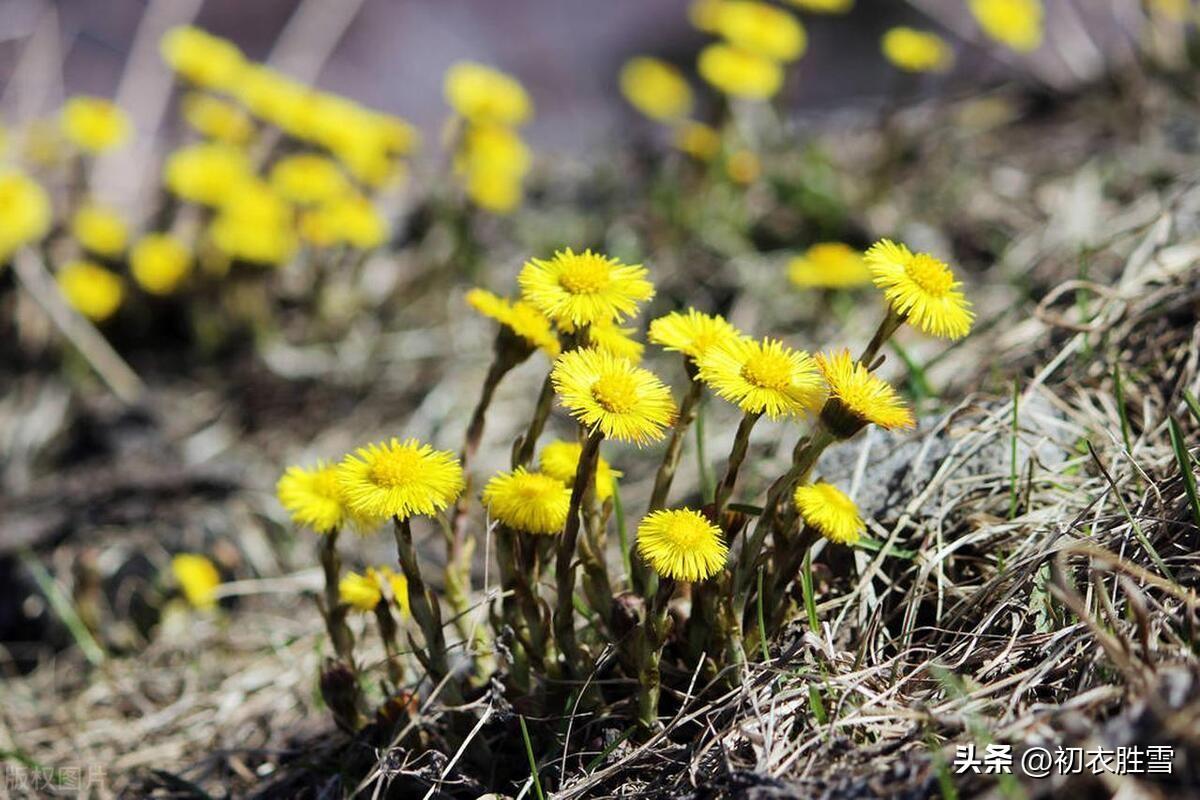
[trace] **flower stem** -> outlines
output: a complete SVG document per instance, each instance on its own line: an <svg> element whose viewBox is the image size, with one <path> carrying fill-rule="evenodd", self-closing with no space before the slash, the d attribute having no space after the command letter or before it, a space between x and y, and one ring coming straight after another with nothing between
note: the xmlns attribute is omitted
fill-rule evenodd
<svg viewBox="0 0 1200 800"><path fill-rule="evenodd" d="M574 560L581 520L580 516L583 498L588 485L593 482L603 434L598 431L588 436L582 448L572 489L568 514L556 559L557 598L554 619L554 630L560 651L564 657L568 676L576 673L581 665L581 654L575 635L573 599L575 584Z"/></svg>
<svg viewBox="0 0 1200 800"><path fill-rule="evenodd" d="M882 347L903 323L906 318L889 306L885 316L867 346L859 357L858 361L869 369Z"/></svg>
<svg viewBox="0 0 1200 800"><path fill-rule="evenodd" d="M547 374L542 386L532 419L526 432L515 444L512 460L512 467L527 466L532 459L537 441L543 430L551 410L554 392L550 374Z"/></svg>
<svg viewBox="0 0 1200 800"><path fill-rule="evenodd" d="M648 509L649 513L665 507L671 485L679 464L682 448L688 429L696 417L698 404L702 391L702 384L693 378L683 399L662 461L657 472Z"/></svg>
<svg viewBox="0 0 1200 800"><path fill-rule="evenodd" d="M422 632L425 642L425 652L418 654L434 682L440 681L449 673L446 647L439 604L435 595L426 587L414 549L410 521L396 517L394 521L394 532L400 566L406 578L409 603L412 615ZM445 690L447 700L452 702L451 698L457 695L457 688L448 683Z"/></svg>
<svg viewBox="0 0 1200 800"><path fill-rule="evenodd" d="M725 505L731 496L736 482L739 470L747 455L751 431L761 416L761 412L746 412L741 421L736 432L727 467L725 474L717 490L714 502L714 520L719 521Z"/></svg>
<svg viewBox="0 0 1200 800"><path fill-rule="evenodd" d="M346 621L347 610L345 605L340 602L339 586L341 563L337 547L337 543L340 531L337 527L321 537L319 555L324 574L324 598L322 610L330 640L338 656L353 668L353 635Z"/></svg>
<svg viewBox="0 0 1200 800"><path fill-rule="evenodd" d="M661 687L660 665L662 653L669 627L669 602L675 587L674 579L663 577L659 580L658 590L647 606L645 619L640 633L638 676L640 687L638 702L638 722L645 732L651 731L658 725L658 705Z"/></svg>

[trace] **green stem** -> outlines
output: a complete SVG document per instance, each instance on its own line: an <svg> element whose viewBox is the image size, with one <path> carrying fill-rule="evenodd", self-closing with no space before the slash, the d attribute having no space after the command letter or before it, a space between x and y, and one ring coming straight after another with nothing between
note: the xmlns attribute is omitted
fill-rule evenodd
<svg viewBox="0 0 1200 800"><path fill-rule="evenodd" d="M584 495L588 486L593 483L603 434L598 431L589 435L582 448L572 489L568 514L556 558L557 597L554 618L554 631L560 651L564 657L567 674L572 675L582 666L581 655L575 634L573 601L575 584L575 572L574 561L580 527L580 513Z"/></svg>
<svg viewBox="0 0 1200 800"><path fill-rule="evenodd" d="M426 587L413 544L410 520L396 517L394 521L394 532L400 566L406 578L409 603L413 618L421 630L425 641L423 662L435 684L449 674L446 644L442 624L440 609L436 596ZM457 688L451 683L446 686L444 693L449 703L458 698Z"/></svg>
<svg viewBox="0 0 1200 800"><path fill-rule="evenodd" d="M657 472L648 509L649 513L665 507L671 485L679 464L682 448L688 429L697 416L697 408L702 392L702 384L693 378L683 399L662 461Z"/></svg>
<svg viewBox="0 0 1200 800"><path fill-rule="evenodd" d="M869 368L883 346L899 327L904 323L905 317L899 314L889 306L885 316L869 343L858 359L860 363Z"/></svg>
<svg viewBox="0 0 1200 800"><path fill-rule="evenodd" d="M748 452L750 435L754 426L761 417L761 412L746 412L741 421L736 432L727 467L724 477L718 487L714 501L714 520L719 521L725 505L731 496L736 482L739 470L745 459Z"/></svg>
<svg viewBox="0 0 1200 800"><path fill-rule="evenodd" d="M536 443L544 428L552 407L554 392L550 374L547 374L542 386L532 419L526 432L515 445L512 461L513 468L528 465L532 459Z"/></svg>
<svg viewBox="0 0 1200 800"><path fill-rule="evenodd" d="M648 605L644 622L641 631L640 663L638 669L640 689L638 701L638 724L647 732L653 731L658 725L658 705L661 689L661 679L660 666L662 653L669 627L669 602L675 587L675 580L660 576L658 590Z"/></svg>
<svg viewBox="0 0 1200 800"><path fill-rule="evenodd" d="M347 608L340 600L339 586L341 563L337 547L340 530L336 528L321 536L319 555L324 575L324 600L322 610L330 640L337 655L353 669L353 636L346 622Z"/></svg>

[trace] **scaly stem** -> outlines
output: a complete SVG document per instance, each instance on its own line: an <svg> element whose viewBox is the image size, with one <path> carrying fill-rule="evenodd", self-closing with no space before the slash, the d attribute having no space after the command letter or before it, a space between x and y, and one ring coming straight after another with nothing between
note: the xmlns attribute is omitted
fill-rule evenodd
<svg viewBox="0 0 1200 800"><path fill-rule="evenodd" d="M788 585L794 579L804 563L806 555L818 536L811 528L806 526L795 541L782 542L776 547L775 556L776 564L769 595L763 599L763 606L770 609L767 628L768 636L773 635L786 621L791 605L785 596Z"/></svg>
<svg viewBox="0 0 1200 800"><path fill-rule="evenodd" d="M696 417L698 403L702 393L702 384L693 378L680 406L679 412L671 433L663 460L658 468L648 509L649 513L665 507L673 479L678 467L683 444L690 426Z"/></svg>
<svg viewBox="0 0 1200 800"><path fill-rule="evenodd" d="M658 706L661 684L660 666L662 653L669 628L669 602L675 586L674 579L660 578L657 592L648 604L644 621L640 633L638 677L640 688L638 703L638 723L648 733L658 725Z"/></svg>
<svg viewBox="0 0 1200 800"><path fill-rule="evenodd" d="M554 630L560 651L564 657L567 674L572 675L578 672L581 665L581 654L575 634L573 599L575 584L575 569L573 564L580 527L580 512L586 488L593 483L603 434L598 431L589 435L582 448L572 489L568 514L556 559L557 598L554 619Z"/></svg>
<svg viewBox="0 0 1200 800"><path fill-rule="evenodd" d="M400 658L400 652L397 641L398 626L394 616L391 612L391 601L390 597L383 597L376 606L375 613L380 630L385 649L389 679L395 688L399 688L402 684L404 679L403 665Z"/></svg>
<svg viewBox="0 0 1200 800"><path fill-rule="evenodd" d="M554 392L550 374L546 374L532 419L526 432L517 442L514 448L512 463L513 468L528 465L532 459L537 441L541 434L551 411Z"/></svg>
<svg viewBox="0 0 1200 800"><path fill-rule="evenodd" d="M337 655L353 669L354 665L353 654L353 635L346 621L347 609L340 601L339 587L341 562L337 547L337 543L340 531L336 527L320 538L320 559L324 574L324 598L322 610L330 640Z"/></svg>
<svg viewBox="0 0 1200 800"><path fill-rule="evenodd" d="M904 322L905 317L899 314L889 306L885 316L869 343L857 360L869 369L882 347L887 341Z"/></svg>
<svg viewBox="0 0 1200 800"><path fill-rule="evenodd" d="M761 412L746 412L741 421L736 432L727 467L725 474L717 490L714 502L714 514L713 519L719 523L723 509L731 496L736 482L739 470L747 455L751 431L761 416Z"/></svg>
<svg viewBox="0 0 1200 800"><path fill-rule="evenodd" d="M424 652L418 654L435 684L440 681L449 673L446 647L439 604L435 595L426 587L413 544L410 520L396 517L394 521L394 532L400 566L406 578L410 610L424 637ZM457 687L452 683L448 683L444 691L446 702L454 702L458 697Z"/></svg>

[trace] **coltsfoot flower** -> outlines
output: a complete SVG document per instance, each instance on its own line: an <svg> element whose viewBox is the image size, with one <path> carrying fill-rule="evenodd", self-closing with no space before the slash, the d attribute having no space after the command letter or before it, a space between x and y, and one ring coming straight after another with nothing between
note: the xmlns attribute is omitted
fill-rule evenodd
<svg viewBox="0 0 1200 800"><path fill-rule="evenodd" d="M319 460L311 469L293 465L286 470L276 485L276 497L295 523L308 527L320 534L326 534L341 527L351 519L338 478L338 467Z"/></svg>
<svg viewBox="0 0 1200 800"><path fill-rule="evenodd" d="M240 145L246 143L254 133L254 123L245 111L233 103L206 93L192 92L185 96L182 102L182 115L186 123L195 131L206 138L232 145Z"/></svg>
<svg viewBox="0 0 1200 800"><path fill-rule="evenodd" d="M703 123L691 120L680 122L675 128L673 139L674 146L683 152L701 162L710 162L721 152L721 136L714 128Z"/></svg>
<svg viewBox="0 0 1200 800"><path fill-rule="evenodd" d="M783 81L783 70L779 63L767 57L722 43L714 43L704 48L698 58L697 69L705 80L724 94L749 99L765 100L778 93Z"/></svg>
<svg viewBox="0 0 1200 800"><path fill-rule="evenodd" d="M682 312L673 312L653 320L649 325L648 340L666 350L678 352L696 362L712 349L746 337L720 315L710 315L690 308Z"/></svg>
<svg viewBox="0 0 1200 800"><path fill-rule="evenodd" d="M799 486L794 492L794 501L797 509L804 522L813 528L825 538L833 542L847 545L856 543L866 527L853 500L831 484L821 482L810 485Z"/></svg>
<svg viewBox="0 0 1200 800"><path fill-rule="evenodd" d="M184 244L171 234L151 233L142 237L131 249L129 262L131 275L142 289L153 295L169 295L188 277L192 266L192 256Z"/></svg>
<svg viewBox="0 0 1200 800"><path fill-rule="evenodd" d="M510 301L485 290L477 288L469 291L466 295L466 300L469 305L482 315L496 321L513 334L521 339L529 349L540 349L552 358L556 357L560 352L560 345L549 321L543 314L530 304L520 300Z"/></svg>
<svg viewBox="0 0 1200 800"><path fill-rule="evenodd" d="M272 188L284 198L298 205L309 206L333 200L351 191L349 181L338 165L332 159L313 153L299 153L281 158L272 166L269 178Z"/></svg>
<svg viewBox="0 0 1200 800"><path fill-rule="evenodd" d="M86 96L76 96L68 100L62 110L60 120L62 131L68 140L81 150L93 154L104 152L120 146L130 137L131 125L125 112L108 99Z"/></svg>
<svg viewBox="0 0 1200 800"><path fill-rule="evenodd" d="M61 268L57 274L57 282L61 292L69 305L94 322L103 322L112 316L120 306L125 294L123 282L117 275L101 266L89 261L73 261Z"/></svg>
<svg viewBox="0 0 1200 800"><path fill-rule="evenodd" d="M539 468L542 473L549 475L562 483L569 489L574 482L583 445L578 442L557 440L542 447L539 458ZM614 468L601 456L598 460L595 483L596 496L601 503L613 496L613 482L624 474Z"/></svg>
<svg viewBox="0 0 1200 800"><path fill-rule="evenodd" d="M647 270L640 265L626 265L615 259L587 250L578 254L568 248L557 252L550 260L532 259L523 266L518 278L524 299L532 304L554 322L578 327L595 323L618 321L636 314L639 302L650 300L654 294L654 287L646 278Z"/></svg>
<svg viewBox="0 0 1200 800"><path fill-rule="evenodd" d="M785 0L790 4L805 11L812 13L839 14L848 12L853 8L854 0Z"/></svg>
<svg viewBox="0 0 1200 800"><path fill-rule="evenodd" d="M216 605L215 591L221 582L219 572L211 560L200 554L183 553L172 557L171 570L176 582L190 605L202 609L212 608Z"/></svg>
<svg viewBox="0 0 1200 800"><path fill-rule="evenodd" d="M51 221L51 207L48 195L39 184L21 172L0 167L0 263L4 262L17 248L41 239L49 229Z"/></svg>
<svg viewBox="0 0 1200 800"><path fill-rule="evenodd" d="M728 0L717 5L713 21L715 32L721 35L733 46L776 62L789 62L801 57L807 45L807 35L801 23L787 11L756 0Z"/></svg>
<svg viewBox="0 0 1200 800"><path fill-rule="evenodd" d="M825 387L814 361L805 351L788 348L781 341L764 338L760 343L747 338L738 338L709 349L699 361L699 378L719 396L748 413L765 413L770 419L798 415L818 409L825 395Z"/></svg>
<svg viewBox="0 0 1200 800"><path fill-rule="evenodd" d="M70 227L72 235L87 252L100 256L113 257L120 255L125 249L128 238L128 229L125 223L113 209L97 204L89 203L78 210L72 218Z"/></svg>
<svg viewBox="0 0 1200 800"><path fill-rule="evenodd" d="M538 472L530 472L519 466L516 470L497 474L490 479L483 490L482 499L490 515L508 528L534 534L553 534L561 532L565 524L569 510L571 491L563 482L553 476Z"/></svg>
<svg viewBox="0 0 1200 800"><path fill-rule="evenodd" d="M721 530L702 514L689 509L655 511L643 519L638 527L636 544L639 554L659 575L681 581L702 581L716 574L724 568L728 555L728 549L721 537Z"/></svg>
<svg viewBox="0 0 1200 800"><path fill-rule="evenodd" d="M207 205L217 205L225 201L252 176L249 160L243 151L227 144L208 142L188 146L177 150L170 154L164 165L164 182L170 191L183 199Z"/></svg>
<svg viewBox="0 0 1200 800"><path fill-rule="evenodd" d="M841 438L848 438L868 423L873 423L884 429L905 428L913 427L914 421L910 411L890 384L872 373L865 366L854 359L848 350L827 354L817 354L816 364L830 386L830 399L822 410L821 417L830 430Z"/></svg>
<svg viewBox="0 0 1200 800"><path fill-rule="evenodd" d="M551 380L562 404L583 425L591 431L599 430L605 437L642 445L664 438L664 428L674 421L676 410L670 391L656 375L623 359L593 348L568 351L558 357L551 373Z"/></svg>
<svg viewBox="0 0 1200 800"><path fill-rule="evenodd" d="M969 332L974 316L960 288L962 284L944 262L926 253L913 253L904 245L883 239L872 246L864 256L875 285L884 290L885 296L894 311L923 332L942 338L959 339Z"/></svg>
<svg viewBox="0 0 1200 800"><path fill-rule="evenodd" d="M881 50L886 59L899 69L909 72L944 72L952 66L954 59L953 50L938 34L902 26L897 26L886 31L881 40Z"/></svg>
<svg viewBox="0 0 1200 800"><path fill-rule="evenodd" d="M843 243L837 242L826 242L812 245L802 254L791 259L788 264L788 275L793 284L802 288L851 288L870 284L872 277L861 252Z"/></svg>
<svg viewBox="0 0 1200 800"><path fill-rule="evenodd" d="M368 567L363 574L350 572L340 579L338 586L339 600L357 611L364 612L372 612L385 597L385 585L400 610L401 615L406 618L409 614L408 583L404 575L396 572L386 566Z"/></svg>
<svg viewBox="0 0 1200 800"><path fill-rule="evenodd" d="M631 59L623 66L619 78L620 90L628 102L646 116L659 121L671 121L686 117L690 112L693 104L692 91L686 79L678 68L659 59L640 56Z"/></svg>
<svg viewBox="0 0 1200 800"><path fill-rule="evenodd" d="M338 467L338 478L347 505L352 513L371 519L397 518L403 520L415 515L432 515L446 508L459 496L464 487L463 471L458 460L452 453L434 450L431 446L410 438L402 442L395 437L387 442L367 445L346 456Z"/></svg>
<svg viewBox="0 0 1200 800"><path fill-rule="evenodd" d="M514 78L498 70L477 63L464 61L453 64L445 74L444 91L446 101L462 117L473 123L497 123L505 125L518 125L526 121L532 114L532 102L522 85Z"/></svg>
<svg viewBox="0 0 1200 800"><path fill-rule="evenodd" d="M985 34L994 40L1018 52L1029 53L1041 46L1044 32L1044 10L1041 0L969 0L968 7Z"/></svg>
<svg viewBox="0 0 1200 800"><path fill-rule="evenodd" d="M241 52L233 43L191 26L181 26L170 29L160 42L160 52L165 62L175 71L191 82L201 87L224 90L232 88L238 79L245 62Z"/></svg>

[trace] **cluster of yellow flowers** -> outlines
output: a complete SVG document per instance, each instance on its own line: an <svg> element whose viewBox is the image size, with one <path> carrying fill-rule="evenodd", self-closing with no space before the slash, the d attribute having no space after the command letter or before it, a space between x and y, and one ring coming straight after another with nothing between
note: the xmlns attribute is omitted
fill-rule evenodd
<svg viewBox="0 0 1200 800"><path fill-rule="evenodd" d="M574 613L576 573L581 571L583 593L603 640L616 641L614 587L605 556L609 516L617 497L617 473L599 455L606 439L641 446L668 440L647 512L637 527L629 578L646 603L639 636L623 639L621 662L640 683L639 718L651 725L658 705L658 664L665 642L666 604L677 581L712 587L712 601L691 620L718 653L738 651L745 603L756 590L747 577L765 564L776 590L785 590L814 536L853 545L866 527L854 503L837 487L810 478L822 451L871 424L887 429L912 427L915 419L895 390L871 371L881 346L905 323L934 336L956 339L968 334L973 317L958 280L943 261L884 239L862 256L823 244L809 258L854 262L884 294L889 308L878 331L860 358L843 349L811 355L770 337L751 338L724 319L692 308L668 313L649 323L648 341L681 356L689 387L678 404L666 383L627 354L633 332L620 328L655 294L646 268L590 251L563 250L525 263L518 277L520 298L509 300L477 288L467 296L472 307L499 324L491 369L468 430L461 458L413 439L366 445L336 464L289 468L278 484L278 498L296 523L325 534L322 554L327 583L326 619L333 643L351 641L336 607L379 609L390 594L409 609L425 640L418 657L436 681L449 675L438 597L427 589L422 566L412 547L411 518L449 513L448 530L457 531L468 523L467 473L493 392L505 374L540 350L553 360L527 432L513 448L512 468L488 478L479 497L493 527L504 597L495 633L517 637L506 644L514 686L528 692L546 677L579 677L592 654L580 637ZM684 437L705 391L736 406L743 415L732 444L725 473L708 505L670 508L668 500ZM811 420L810 430L797 441L792 467L772 484L755 529L732 560L728 541L744 521L729 508L755 423L761 418ZM341 579L334 542L340 528L373 531L387 518L394 522L401 575L376 571ZM546 443L534 468L535 454L554 399L578 423L578 440ZM540 576L554 568L554 605L541 598ZM447 571L446 591L468 579ZM595 331L621 330L617 346ZM768 535L774 540L773 558L763 554ZM339 646L339 656L353 664L352 652Z"/></svg>
<svg viewBox="0 0 1200 800"><path fill-rule="evenodd" d="M497 70L474 62L458 62L450 67L444 78L444 97L455 113L458 124L454 129L454 169L471 201L479 207L498 214L509 213L520 205L523 194L523 181L530 168L532 159L529 150L516 130L533 116L533 104L523 86L513 77Z"/></svg>
<svg viewBox="0 0 1200 800"><path fill-rule="evenodd" d="M968 9L985 36L1019 53L1029 53L1039 48L1044 37L1044 9L1041 0L967 0ZM886 59L903 71L918 73L927 72L944 72L954 64L954 50L939 34L903 26L890 28L881 38L881 49Z"/></svg>

